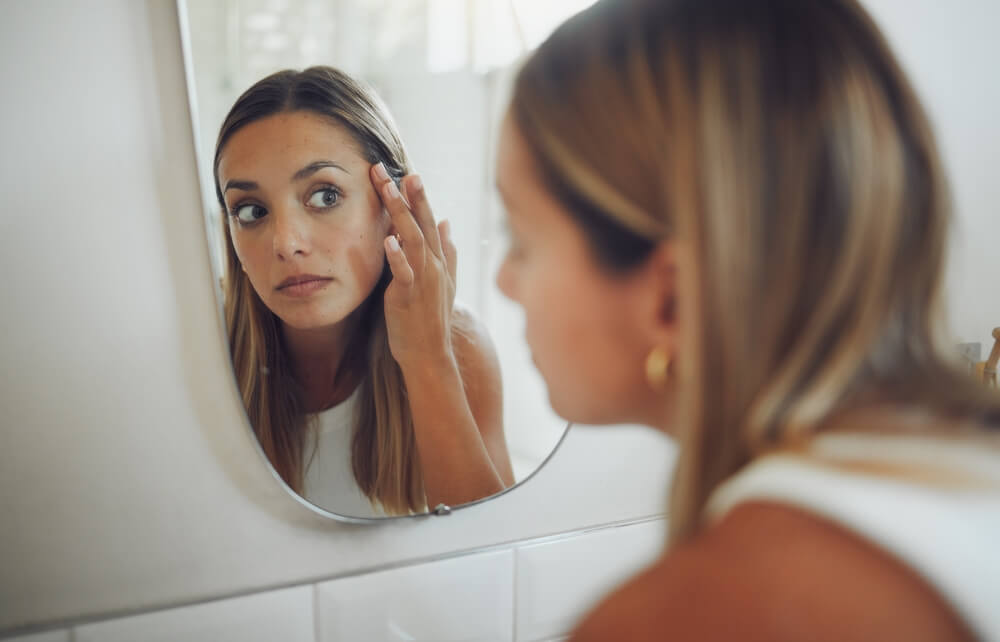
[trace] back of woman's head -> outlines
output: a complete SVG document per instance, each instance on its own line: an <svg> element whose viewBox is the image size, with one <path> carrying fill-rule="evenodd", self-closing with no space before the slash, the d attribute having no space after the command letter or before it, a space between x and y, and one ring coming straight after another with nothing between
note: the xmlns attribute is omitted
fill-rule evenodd
<svg viewBox="0 0 1000 642"><path fill-rule="evenodd" d="M878 29L855 0L630 0L599 3L560 27L524 66L517 79L510 111L552 192L586 233L596 260L609 271L626 272L643 261L660 241L675 240L682 251L678 308L685 340L678 358L683 416L677 431L685 444L675 486L675 527L680 534L692 530L709 493L757 453L813 431L835 411L866 402L917 403L937 412L979 415L996 412L999 404L951 369L939 336L940 298L949 219L947 191L927 117Z"/></svg>

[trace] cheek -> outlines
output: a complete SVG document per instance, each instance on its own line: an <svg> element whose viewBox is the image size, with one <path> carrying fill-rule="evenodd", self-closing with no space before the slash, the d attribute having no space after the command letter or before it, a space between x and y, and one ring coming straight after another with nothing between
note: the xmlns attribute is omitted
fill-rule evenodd
<svg viewBox="0 0 1000 642"><path fill-rule="evenodd" d="M638 384L634 353L629 337L635 334L627 327L628 303L620 292L588 275L578 273L564 273L564 278L554 279L550 270L547 278L541 274L525 286L524 300L527 328L527 339L537 366L547 385L550 403L557 413L568 420L584 423L614 423L621 413L619 406L630 404L632 392Z"/></svg>
<svg viewBox="0 0 1000 642"><path fill-rule="evenodd" d="M233 247L237 258L243 270L250 277L252 282L265 265L266 257L263 256L260 250L260 241L252 237L248 237L231 228L231 236L233 243Z"/></svg>
<svg viewBox="0 0 1000 642"><path fill-rule="evenodd" d="M342 262L346 256L348 264L344 269L355 278L357 287L361 290L368 291L375 286L382 274L385 260L385 253L383 243L383 236L378 231L356 232L348 242L331 244L327 251L333 263Z"/></svg>
<svg viewBox="0 0 1000 642"><path fill-rule="evenodd" d="M590 295L586 290L586 282L573 277L572 273L556 266L539 265L535 266L525 265L516 274L518 299L525 311L526 337L537 365L550 387L566 385L579 374L579 369L588 367L589 352L579 349L594 337L593 314Z"/></svg>

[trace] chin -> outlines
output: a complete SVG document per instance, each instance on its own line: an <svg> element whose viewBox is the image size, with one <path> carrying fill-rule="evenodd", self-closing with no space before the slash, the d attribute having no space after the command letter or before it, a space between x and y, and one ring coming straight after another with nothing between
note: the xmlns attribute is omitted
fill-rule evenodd
<svg viewBox="0 0 1000 642"><path fill-rule="evenodd" d="M581 392L575 394L568 391L554 391L550 385L548 391L548 398L550 405L557 415L568 422L579 424L596 425L618 423L613 419L609 418L607 414L592 406L593 401L601 396Z"/></svg>
<svg viewBox="0 0 1000 642"><path fill-rule="evenodd" d="M308 313L304 310L291 313L281 314L277 315L283 324L288 327L297 330L311 330L325 328L335 325L343 321L349 315L339 314L330 314Z"/></svg>
<svg viewBox="0 0 1000 642"><path fill-rule="evenodd" d="M316 329L324 326L321 324L306 322L296 318L280 317L283 326L296 330L303 330L301 331Z"/></svg>

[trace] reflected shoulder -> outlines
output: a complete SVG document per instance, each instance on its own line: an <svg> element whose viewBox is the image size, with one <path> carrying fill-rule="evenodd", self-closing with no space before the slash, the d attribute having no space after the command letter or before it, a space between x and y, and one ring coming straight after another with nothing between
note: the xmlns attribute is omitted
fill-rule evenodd
<svg viewBox="0 0 1000 642"><path fill-rule="evenodd" d="M456 302L454 307L452 321L452 343L456 358L467 389L481 390L485 387L500 386L500 373L499 362L495 348L486 326L478 319L470 309Z"/></svg>
<svg viewBox="0 0 1000 642"><path fill-rule="evenodd" d="M455 303L452 320L452 343L470 410L491 459L499 475L507 486L513 485L514 479L503 427L503 399L502 376L498 357L493 342L484 324L467 307Z"/></svg>

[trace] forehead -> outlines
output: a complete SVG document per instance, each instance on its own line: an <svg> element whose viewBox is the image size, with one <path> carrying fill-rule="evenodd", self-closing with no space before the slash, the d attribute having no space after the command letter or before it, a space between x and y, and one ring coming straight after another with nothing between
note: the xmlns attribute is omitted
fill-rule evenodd
<svg viewBox="0 0 1000 642"><path fill-rule="evenodd" d="M534 169L534 163L520 132L509 111L502 120L497 148L496 169L498 186L506 196L509 192L508 187L510 183L531 175Z"/></svg>
<svg viewBox="0 0 1000 642"><path fill-rule="evenodd" d="M347 128L327 118L312 113L299 111L280 113L257 120L243 127L231 136L222 151L219 163L219 178L232 177L255 178L250 174L281 169L295 171L317 160L328 160L338 162L354 175L355 169L365 170L368 164L358 144Z"/></svg>
<svg viewBox="0 0 1000 642"><path fill-rule="evenodd" d="M535 210L541 201L548 201L546 191L539 179L536 163L512 115L508 112L501 125L496 158L496 185L505 205L509 217L516 218L524 210Z"/></svg>
<svg viewBox="0 0 1000 642"><path fill-rule="evenodd" d="M570 220L564 215L560 216L562 207L543 181L538 164L514 119L509 113L503 121L497 148L496 173L497 187L501 194L509 217L515 220L523 216L530 216L535 225L548 224L553 218Z"/></svg>

